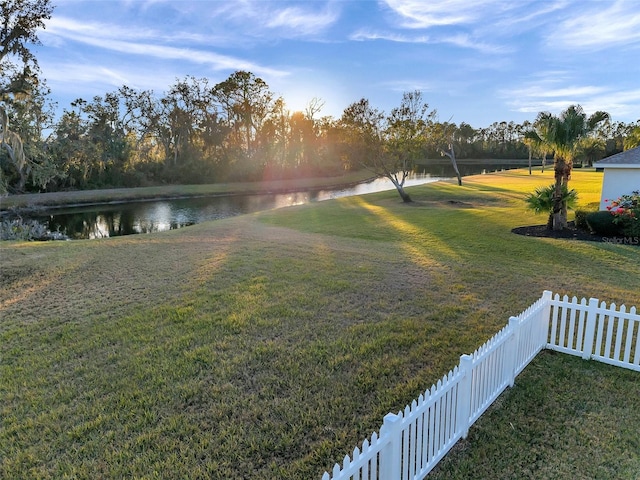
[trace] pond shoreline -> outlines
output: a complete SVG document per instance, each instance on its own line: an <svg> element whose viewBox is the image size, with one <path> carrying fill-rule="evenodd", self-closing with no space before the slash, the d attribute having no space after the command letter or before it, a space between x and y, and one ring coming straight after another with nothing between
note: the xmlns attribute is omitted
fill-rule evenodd
<svg viewBox="0 0 640 480"><path fill-rule="evenodd" d="M277 195L302 192L309 192L352 188L358 185L373 181L379 177L369 176L361 179L335 183L316 183L320 178L308 179L301 185L294 186L290 185L279 187L275 185L270 186L261 184L278 183L283 181L267 182L256 182L256 188L251 188L251 183L241 185L250 187L243 190L224 190L227 184L192 185L177 185L158 187L141 187L95 190L78 190L66 192L29 193L0 198L0 217L69 208L149 202L154 201L199 198L234 197L252 195ZM161 190L156 193L140 194L141 190ZM195 187L195 191L189 191Z"/></svg>

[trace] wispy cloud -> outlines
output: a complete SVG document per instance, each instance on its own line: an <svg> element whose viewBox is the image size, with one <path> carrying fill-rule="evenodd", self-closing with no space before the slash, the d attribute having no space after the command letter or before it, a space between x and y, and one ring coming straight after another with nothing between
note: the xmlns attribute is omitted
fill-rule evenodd
<svg viewBox="0 0 640 480"><path fill-rule="evenodd" d="M428 43L433 42L433 39L426 35L410 35L402 33L382 32L378 32L366 29L360 29L349 36L350 40L358 41L375 40L382 40L401 43Z"/></svg>
<svg viewBox="0 0 640 480"><path fill-rule="evenodd" d="M506 44L492 44L468 34L460 33L450 36L446 36L439 41L442 43L449 43L462 48L470 49L489 54L502 54L515 51L513 47Z"/></svg>
<svg viewBox="0 0 640 480"><path fill-rule="evenodd" d="M266 26L270 28L282 28L289 37L292 33L304 35L316 34L324 30L336 22L339 17L338 10L329 5L320 11L310 10L308 8L296 7L290 7L278 10L271 16L271 20L266 22Z"/></svg>
<svg viewBox="0 0 640 480"><path fill-rule="evenodd" d="M156 31L142 27L134 29L120 26L115 24L88 22L82 22L63 17L55 16L46 22L45 36L52 35L63 38L71 38L76 39L81 36L107 38L114 38L132 40L156 38L160 35Z"/></svg>
<svg viewBox="0 0 640 480"><path fill-rule="evenodd" d="M557 88L550 88L547 86L535 85L527 88L515 89L509 92L510 96L526 98L559 98L565 97L579 98L603 93L607 91L606 88L598 86L564 86Z"/></svg>
<svg viewBox="0 0 640 480"><path fill-rule="evenodd" d="M501 96L508 99L507 104L516 111L527 113L534 113L545 111L557 114L571 105L580 104L588 114L600 110L604 110L614 116L627 116L636 112L640 112L640 88L635 88L623 90L594 85L567 85L560 81L549 81L545 83L527 85L517 88L503 91Z"/></svg>
<svg viewBox="0 0 640 480"><path fill-rule="evenodd" d="M350 38L354 40L367 40L382 39L395 42L441 44L450 45L487 54L506 54L515 51L512 43L503 40L507 30L520 20L522 16L521 8L522 2L511 3L500 0L479 0L471 2L467 0L431 0L427 2L420 0L384 0L383 5L393 14L388 17L389 28L393 33L376 32L365 29L358 30Z"/></svg>
<svg viewBox="0 0 640 480"><path fill-rule="evenodd" d="M439 26L468 24L473 23L485 13L488 6L501 7L505 2L494 0L475 0L471 3L467 0L433 0L429 1L417 0L385 0L385 4L402 19L402 26L406 28L417 28L421 29Z"/></svg>
<svg viewBox="0 0 640 480"><path fill-rule="evenodd" d="M78 90L78 84L86 85L91 87L91 94L100 95L119 88L123 85L138 89L147 89L159 92L166 90L176 77L170 72L155 72L151 77L142 65L139 71L133 70L131 68L99 65L92 63L79 64L68 62L64 62L51 65L46 61L41 66L47 77L49 83L54 84L58 93L64 92L69 94L86 95ZM74 83L69 83L69 78L74 78ZM82 92L86 91L83 86Z"/></svg>
<svg viewBox="0 0 640 480"><path fill-rule="evenodd" d="M562 46L569 48L601 49L623 45L635 45L640 52L640 4L635 0L619 0L612 4L603 2L586 2L583 8L575 12L572 16L561 22L557 28L547 36L547 43Z"/></svg>
<svg viewBox="0 0 640 480"><path fill-rule="evenodd" d="M63 18L51 19L47 27L48 33L64 39L103 49L121 53L131 54L165 60L178 60L206 65L213 70L247 70L255 73L273 76L288 75L285 71L263 66L240 58L218 54L207 50L184 47L176 47L162 44L168 39L157 36L153 30L140 30L132 32L117 26L94 23L86 23L82 24ZM154 39L157 43L151 43Z"/></svg>
<svg viewBox="0 0 640 480"><path fill-rule="evenodd" d="M237 38L252 39L269 37L271 39L287 39L314 36L323 32L339 20L341 10L340 3L334 0L328 1L298 2L294 5L288 4L284 6L282 1L253 0L238 0L233 2L184 2L178 5L184 11L190 8L192 17L195 9L200 17L215 18L218 29L222 29Z"/></svg>
<svg viewBox="0 0 640 480"><path fill-rule="evenodd" d="M416 90L425 92L438 90L441 87L435 82L427 82L423 80L412 80L409 79L405 80L400 80L392 82L383 82L381 85L391 90L391 91L403 93L409 91L416 91Z"/></svg>
<svg viewBox="0 0 640 480"><path fill-rule="evenodd" d="M41 35L48 40L61 40L67 38L75 39L89 37L134 42L141 41L165 44L190 44L195 43L209 45L219 45L228 43L228 39L222 35L207 34L190 31L159 30L138 25L134 28L116 23L96 22L81 22L63 17L54 17L47 21L47 28Z"/></svg>
<svg viewBox="0 0 640 480"><path fill-rule="evenodd" d="M474 50L484 53L491 54L502 54L514 50L510 47L505 45L492 44L479 40L473 38L469 35L464 33L452 34L430 35L424 34L420 35L403 33L371 31L371 30L360 29L349 36L349 40L358 41L381 40L400 43L429 44L447 44L462 48Z"/></svg>

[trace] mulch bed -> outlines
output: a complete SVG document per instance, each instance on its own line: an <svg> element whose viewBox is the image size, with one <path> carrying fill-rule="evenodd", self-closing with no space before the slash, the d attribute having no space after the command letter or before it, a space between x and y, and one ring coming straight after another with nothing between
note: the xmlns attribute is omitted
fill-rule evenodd
<svg viewBox="0 0 640 480"><path fill-rule="evenodd" d="M584 230L576 228L574 222L569 222L566 229L558 231L548 229L546 225L525 226L512 229L512 233L520 235L543 238L547 238L568 239L586 241L610 243L623 243L621 242L616 242L616 238L593 234ZM635 241L628 244L639 246L640 241Z"/></svg>

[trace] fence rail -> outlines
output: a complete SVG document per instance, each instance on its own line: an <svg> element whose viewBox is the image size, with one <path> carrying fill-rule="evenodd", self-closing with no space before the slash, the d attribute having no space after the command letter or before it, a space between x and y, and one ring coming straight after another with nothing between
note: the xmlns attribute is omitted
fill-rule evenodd
<svg viewBox="0 0 640 480"><path fill-rule="evenodd" d="M375 433L350 455L345 456L341 465L336 463L331 474L325 472L321 480L422 480L461 438L466 438L470 427L508 386L513 386L515 377L545 348L634 370L640 371L640 317L633 306L628 312L624 305L617 309L615 303L609 307L595 299L591 300L563 297L545 290L541 298L520 314L509 319L509 323L491 339L470 355L462 355L458 365L402 411L386 414L379 434Z"/></svg>

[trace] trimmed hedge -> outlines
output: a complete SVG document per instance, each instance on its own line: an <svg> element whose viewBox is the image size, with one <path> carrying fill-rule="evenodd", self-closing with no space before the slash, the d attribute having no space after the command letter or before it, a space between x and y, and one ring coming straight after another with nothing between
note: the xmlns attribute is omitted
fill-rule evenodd
<svg viewBox="0 0 640 480"><path fill-rule="evenodd" d="M614 223L615 218L609 211L599 211L588 213L585 217L585 221L592 233L608 236L622 235L621 226L622 225Z"/></svg>

